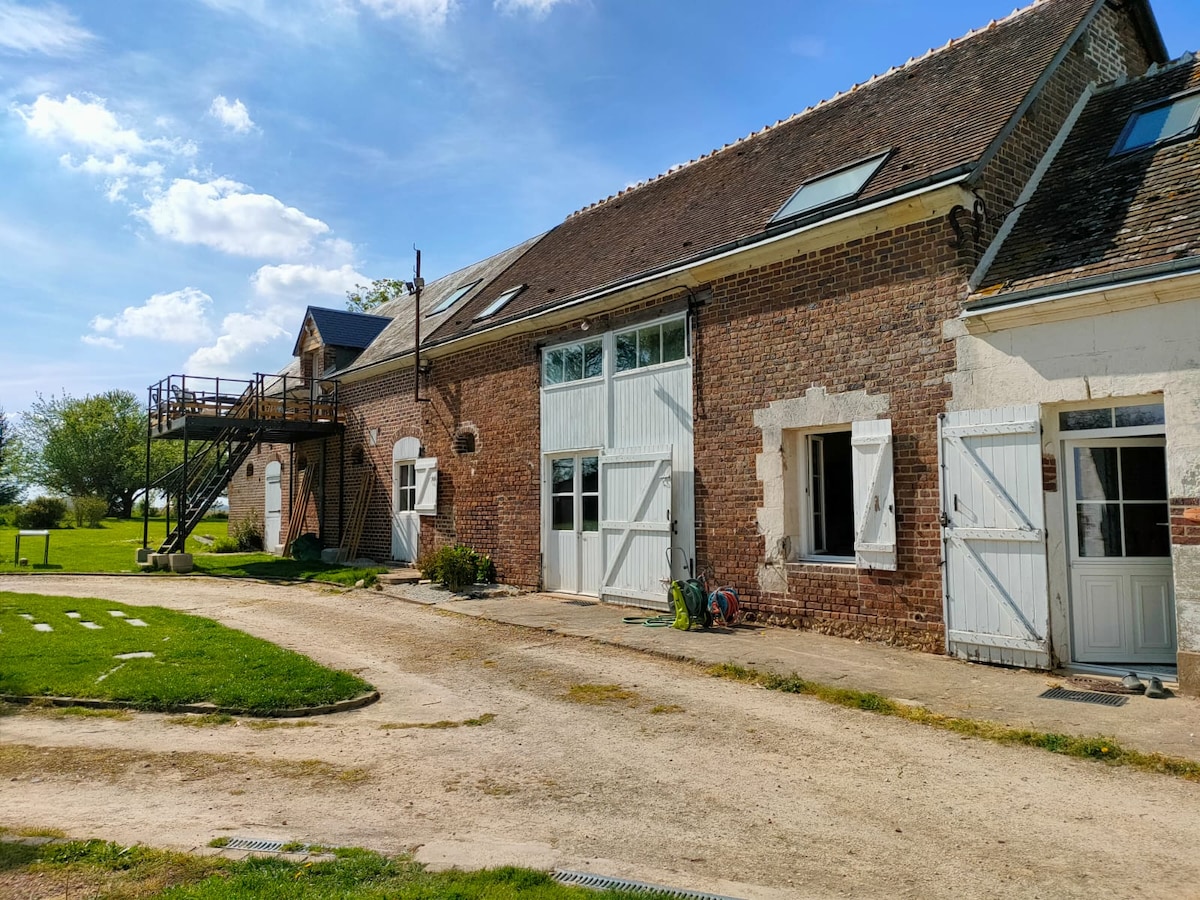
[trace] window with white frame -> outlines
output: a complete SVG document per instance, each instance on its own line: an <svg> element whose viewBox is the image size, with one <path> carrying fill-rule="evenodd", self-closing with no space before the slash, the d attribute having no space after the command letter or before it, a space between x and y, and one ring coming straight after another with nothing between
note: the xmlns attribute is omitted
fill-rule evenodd
<svg viewBox="0 0 1200 900"><path fill-rule="evenodd" d="M686 318L681 317L617 333L615 337L615 371L621 372L684 359L687 353L687 339Z"/></svg>
<svg viewBox="0 0 1200 900"><path fill-rule="evenodd" d="M603 374L603 340L598 338L593 340L561 346L545 350L543 354L543 385L554 385L598 377Z"/></svg>
<svg viewBox="0 0 1200 900"><path fill-rule="evenodd" d="M890 570L896 569L893 471L890 420L863 421L820 430L787 432L785 439L789 470L794 473L784 493L793 492L785 501L793 544L793 555L797 560L855 563L860 567Z"/></svg>

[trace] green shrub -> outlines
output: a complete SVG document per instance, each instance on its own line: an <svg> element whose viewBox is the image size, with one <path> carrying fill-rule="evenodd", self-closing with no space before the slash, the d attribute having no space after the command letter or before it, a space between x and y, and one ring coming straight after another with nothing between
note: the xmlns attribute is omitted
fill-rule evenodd
<svg viewBox="0 0 1200 900"><path fill-rule="evenodd" d="M75 517L76 527L83 527L85 523L90 528L98 528L108 509L108 503L104 498L93 496L80 496L72 499L72 507Z"/></svg>
<svg viewBox="0 0 1200 900"><path fill-rule="evenodd" d="M11 525L15 525L16 518L21 508L19 504L9 504L0 506L0 526Z"/></svg>
<svg viewBox="0 0 1200 900"><path fill-rule="evenodd" d="M237 539L227 536L220 536L215 539L211 548L212 552L217 553L232 553L239 552L240 548Z"/></svg>
<svg viewBox="0 0 1200 900"><path fill-rule="evenodd" d="M452 590L457 590L479 581L491 582L495 578L495 570L490 557L484 554L479 554L465 545L446 545L435 551L425 553L417 560L416 565L425 579L438 582Z"/></svg>
<svg viewBox="0 0 1200 900"><path fill-rule="evenodd" d="M230 527L230 535L237 543L238 549L244 552L260 551L264 548L263 530L261 521L255 513L251 513L232 523Z"/></svg>
<svg viewBox="0 0 1200 900"><path fill-rule="evenodd" d="M228 520L229 514L227 510L215 510L210 512L204 517L208 519L220 521Z"/></svg>
<svg viewBox="0 0 1200 900"><path fill-rule="evenodd" d="M38 497L21 507L16 516L14 524L20 529L47 529L60 527L68 509L66 502L59 498L43 496Z"/></svg>

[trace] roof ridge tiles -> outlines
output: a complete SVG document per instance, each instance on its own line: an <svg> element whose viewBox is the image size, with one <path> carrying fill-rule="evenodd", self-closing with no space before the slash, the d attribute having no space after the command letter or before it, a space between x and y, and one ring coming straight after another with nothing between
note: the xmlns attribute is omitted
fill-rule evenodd
<svg viewBox="0 0 1200 900"><path fill-rule="evenodd" d="M711 157L746 143L798 118L824 108L862 89L873 85L897 73L905 70L1000 25L1005 24L1034 9L1046 5L1055 0L1032 0L1027 6L1014 8L1012 12L1000 19L993 19L984 26L970 30L960 37L950 39L940 47L928 49L923 55L911 57L902 64L892 66L884 72L874 74L869 78L775 122L685 162L670 167L666 171L634 183L618 192L584 206L569 214L565 219L570 220L610 202L631 192L662 180Z"/></svg>

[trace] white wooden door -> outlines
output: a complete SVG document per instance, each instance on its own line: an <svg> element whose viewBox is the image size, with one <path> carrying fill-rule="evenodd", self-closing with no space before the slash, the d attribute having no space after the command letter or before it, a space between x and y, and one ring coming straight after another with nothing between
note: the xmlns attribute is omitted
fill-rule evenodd
<svg viewBox="0 0 1200 900"><path fill-rule="evenodd" d="M420 516L416 509L417 481L415 466L416 460L395 460L393 466L392 559L412 563L417 560L419 553Z"/></svg>
<svg viewBox="0 0 1200 900"><path fill-rule="evenodd" d="M1100 439L1066 442L1064 458L1068 474L1068 520L1071 526L1070 551L1072 631L1072 658L1079 662L1119 664L1176 662L1175 619L1165 463L1165 441L1159 437L1130 439Z"/></svg>
<svg viewBox="0 0 1200 900"><path fill-rule="evenodd" d="M1049 668L1051 661L1048 634L1049 620L1039 410L1033 405L948 413L940 417L945 613L948 653L979 661L1034 668Z"/></svg>
<svg viewBox="0 0 1200 900"><path fill-rule="evenodd" d="M278 552L280 545L282 505L281 464L277 461L273 461L267 464L265 471L264 546L268 552Z"/></svg>
<svg viewBox="0 0 1200 900"><path fill-rule="evenodd" d="M546 458L546 481L543 542L545 557L544 584L547 590L579 594L594 597L599 596L600 576L599 502L599 456L597 452L557 454Z"/></svg>
<svg viewBox="0 0 1200 900"><path fill-rule="evenodd" d="M666 448L635 452L623 452L601 456L601 523L603 577L601 587L601 599L666 610L667 583L672 577L672 546L676 522L672 505L672 450Z"/></svg>

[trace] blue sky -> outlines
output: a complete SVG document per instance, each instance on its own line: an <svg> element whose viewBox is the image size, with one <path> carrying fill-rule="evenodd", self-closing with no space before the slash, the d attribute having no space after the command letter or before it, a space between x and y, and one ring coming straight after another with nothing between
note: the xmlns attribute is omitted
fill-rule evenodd
<svg viewBox="0 0 1200 900"><path fill-rule="evenodd" d="M766 125L1011 11L1013 0L852 0L819 4L780 0L459 0L0 0L0 407L18 414L40 393L81 395L117 387L142 393L148 384L171 373L241 375L285 365L306 304L344 307L346 290L375 278L411 276L414 244L422 248L424 275L436 278L556 225L570 212ZM1153 4L1171 56L1200 48L1199 0L1159 0Z"/></svg>

